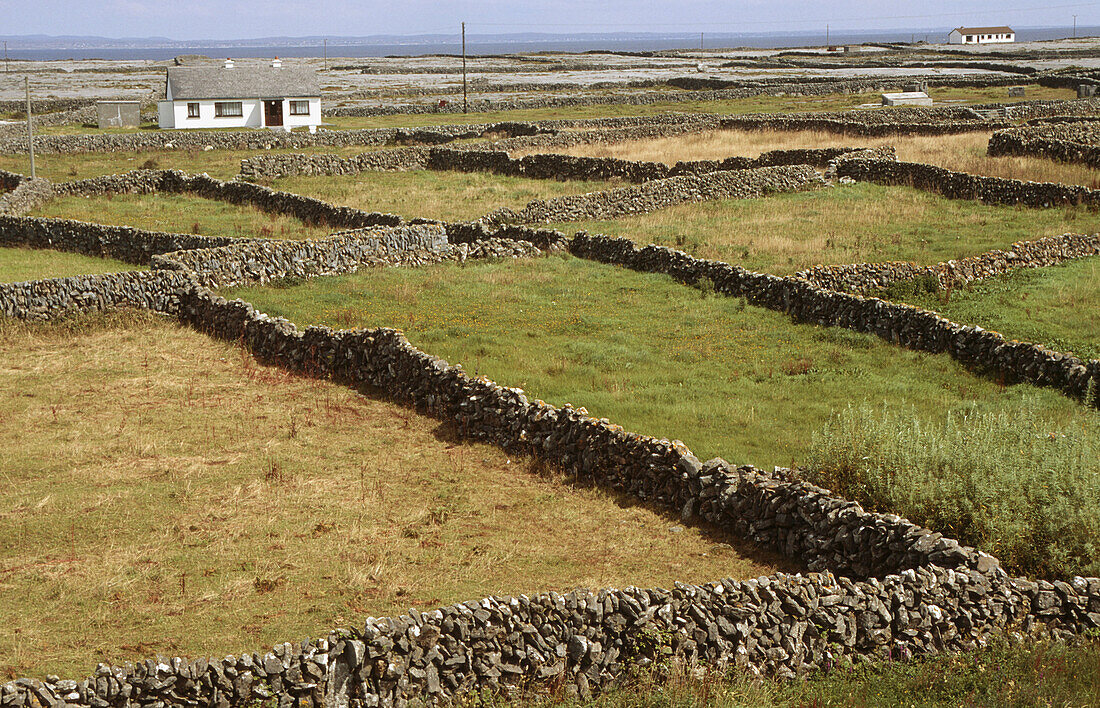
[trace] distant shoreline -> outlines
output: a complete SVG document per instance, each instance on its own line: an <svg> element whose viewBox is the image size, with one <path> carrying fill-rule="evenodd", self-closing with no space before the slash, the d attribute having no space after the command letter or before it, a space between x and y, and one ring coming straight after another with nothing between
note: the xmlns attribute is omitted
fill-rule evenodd
<svg viewBox="0 0 1100 708"><path fill-rule="evenodd" d="M182 43L172 43L161 46L116 46L101 45L51 46L24 48L13 47L16 38L9 38L8 58L15 60L167 60L183 54L203 54L214 57L321 57L324 51L323 43L293 42L249 45L247 41L189 45ZM640 52L700 49L700 34L663 36L595 37L571 38L567 36L539 38L467 38L468 55L494 55L542 52ZM461 53L461 46L457 36L452 40L410 38L406 41L329 44L326 51L329 57L358 58L393 56L416 56ZM816 47L825 46L825 35L821 34L740 34L716 33L702 36L703 50L734 48L767 49ZM925 30L913 32L892 31L876 32L831 32L828 42L833 45L925 41L935 44L946 42L947 32ZM1062 39L1070 35L1070 28L1019 29L1017 37L1020 42ZM1077 27L1078 37L1100 34L1100 27Z"/></svg>

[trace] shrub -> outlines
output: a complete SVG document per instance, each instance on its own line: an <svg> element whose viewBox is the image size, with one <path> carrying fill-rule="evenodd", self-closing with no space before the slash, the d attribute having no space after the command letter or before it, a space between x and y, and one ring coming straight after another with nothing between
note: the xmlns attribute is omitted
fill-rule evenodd
<svg viewBox="0 0 1100 708"><path fill-rule="evenodd" d="M1055 425L1023 410L1014 414L977 412L949 413L941 424L922 424L915 416L861 407L840 412L813 440L808 478L874 510L895 513L999 557L1008 570L1046 578L1064 578L1078 574L1096 576L1100 570L1100 421L1089 414Z"/></svg>

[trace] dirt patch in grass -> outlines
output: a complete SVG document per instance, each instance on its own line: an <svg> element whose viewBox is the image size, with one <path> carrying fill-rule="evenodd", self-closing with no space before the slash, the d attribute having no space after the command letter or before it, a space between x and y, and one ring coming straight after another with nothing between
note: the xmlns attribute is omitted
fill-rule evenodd
<svg viewBox="0 0 1100 708"><path fill-rule="evenodd" d="M634 585L647 586L769 574L776 568L767 558L727 545L723 537L601 490L581 487L489 446L458 444L438 422L323 381L300 378L257 364L240 350L150 315L123 312L43 326L0 321L0 517L0 676L88 675L99 661L117 662L163 655L212 656L262 648L380 616L498 594Z"/></svg>

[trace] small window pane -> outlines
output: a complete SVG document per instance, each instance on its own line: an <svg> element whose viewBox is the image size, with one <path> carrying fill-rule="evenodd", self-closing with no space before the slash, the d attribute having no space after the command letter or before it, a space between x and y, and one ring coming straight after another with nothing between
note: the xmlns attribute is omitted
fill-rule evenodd
<svg viewBox="0 0 1100 708"><path fill-rule="evenodd" d="M308 100L291 100L289 109L291 115L309 115L309 104Z"/></svg>
<svg viewBox="0 0 1100 708"><path fill-rule="evenodd" d="M243 115L243 109L242 102L215 102L215 117L238 117Z"/></svg>
<svg viewBox="0 0 1100 708"><path fill-rule="evenodd" d="M187 118L200 118L200 104L196 102L191 102L187 104Z"/></svg>

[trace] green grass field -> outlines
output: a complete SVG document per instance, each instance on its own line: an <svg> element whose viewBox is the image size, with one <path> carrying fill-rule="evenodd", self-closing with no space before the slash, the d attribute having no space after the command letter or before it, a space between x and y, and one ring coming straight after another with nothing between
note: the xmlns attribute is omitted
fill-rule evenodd
<svg viewBox="0 0 1100 708"><path fill-rule="evenodd" d="M597 191L621 185L617 183L598 181L557 181L505 176L479 172L470 173L442 171L415 170L402 172L373 172L347 176L313 176L291 177L275 180L270 184L272 188L313 197L335 204L371 211L392 212L407 218L421 217L445 220L474 220L502 206L521 208L532 200Z"/></svg>
<svg viewBox="0 0 1100 708"><path fill-rule="evenodd" d="M932 293L915 291L911 284L901 284L883 292L884 297L897 299L935 311L956 322L978 325L1001 333L1008 338L1037 343L1052 349L1088 359L1100 358L1100 257L1092 257L1040 269L1021 269L1006 275L975 282L951 291Z"/></svg>
<svg viewBox="0 0 1100 708"><path fill-rule="evenodd" d="M559 405L569 402L634 431L685 441L702 459L718 455L738 464L788 465L805 461L812 434L837 410L850 404L913 405L918 416L935 420L951 409L1033 406L1049 418L1070 420L1082 413L1077 404L1055 392L1024 386L1004 387L968 372L948 357L911 352L870 336L839 329L792 324L786 316L723 297L707 297L664 276L637 273L564 256L528 261L450 265L420 269L379 269L348 276L318 279L288 288L243 288L226 294L253 302L261 310L303 324L324 324L343 328L389 326L403 329L418 347L506 385L523 387L529 395Z"/></svg>
<svg viewBox="0 0 1100 708"><path fill-rule="evenodd" d="M656 243L677 248L697 256L738 264L753 270L787 274L815 265L902 260L930 264L1005 247L1016 241L1066 233L1093 232L1096 228L1095 215L1082 208L1033 209L985 205L975 201L951 200L907 187L891 187L862 183L800 193L782 194L755 199L713 201L680 205L646 214L607 220L549 224L570 234L578 230L630 238L640 244Z"/></svg>
<svg viewBox="0 0 1100 708"><path fill-rule="evenodd" d="M308 226L296 218L268 213L252 206L238 205L187 194L121 194L89 197L71 196L56 198L34 210L31 216L75 219L96 223L130 226L153 231L244 238L307 239L326 237L335 230L328 227Z"/></svg>
<svg viewBox="0 0 1100 708"><path fill-rule="evenodd" d="M4 247L0 247L0 283L19 282L33 280L144 269L143 267L107 258L99 258L53 250Z"/></svg>

